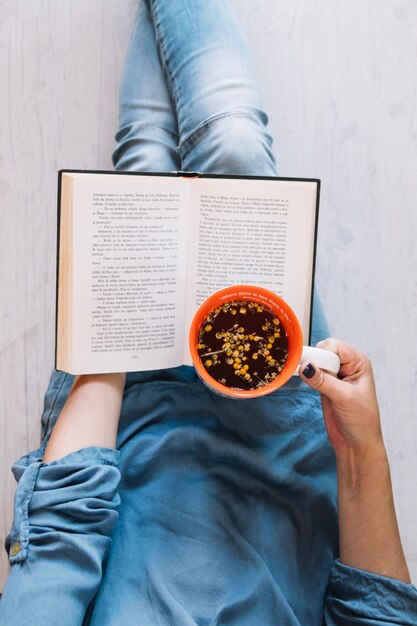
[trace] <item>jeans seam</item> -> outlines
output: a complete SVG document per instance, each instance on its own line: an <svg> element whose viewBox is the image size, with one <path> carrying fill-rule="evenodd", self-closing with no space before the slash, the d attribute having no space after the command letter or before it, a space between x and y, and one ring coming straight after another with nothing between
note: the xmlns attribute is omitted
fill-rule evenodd
<svg viewBox="0 0 417 626"><path fill-rule="evenodd" d="M176 106L177 101L177 97L176 90L175 86L172 80L168 61L168 57L164 41L160 31L158 12L157 8L154 6L154 2L150 0L149 5L151 16L154 26L156 38L158 44L160 49L161 55L162 66L164 71L167 82L168 88L174 101Z"/></svg>

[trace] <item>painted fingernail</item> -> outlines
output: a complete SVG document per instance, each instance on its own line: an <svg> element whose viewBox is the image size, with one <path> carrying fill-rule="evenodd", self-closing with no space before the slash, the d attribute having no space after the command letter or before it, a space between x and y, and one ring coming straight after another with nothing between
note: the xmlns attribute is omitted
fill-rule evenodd
<svg viewBox="0 0 417 626"><path fill-rule="evenodd" d="M310 379L315 375L316 371L314 367L310 362L304 369L302 373L308 379Z"/></svg>

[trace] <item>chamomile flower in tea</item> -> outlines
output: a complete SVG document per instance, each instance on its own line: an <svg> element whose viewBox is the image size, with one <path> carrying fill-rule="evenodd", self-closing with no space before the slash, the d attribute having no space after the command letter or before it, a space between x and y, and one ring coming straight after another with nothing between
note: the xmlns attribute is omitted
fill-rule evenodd
<svg viewBox="0 0 417 626"><path fill-rule="evenodd" d="M270 311L260 303L243 300L225 303L219 306L207 316L200 329L197 346L197 351L206 371L218 382L230 388L242 390L254 390L269 384L279 376L285 365L288 354L288 339L279 319Z"/></svg>

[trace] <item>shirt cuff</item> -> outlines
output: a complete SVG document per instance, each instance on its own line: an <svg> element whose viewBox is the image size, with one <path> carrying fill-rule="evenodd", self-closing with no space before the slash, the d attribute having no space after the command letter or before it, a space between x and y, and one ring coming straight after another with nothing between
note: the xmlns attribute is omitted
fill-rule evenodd
<svg viewBox="0 0 417 626"><path fill-rule="evenodd" d="M47 534L48 540L62 538L69 533L80 533L84 535L108 537L117 519L117 509L120 499L117 491L120 475L117 466L120 452L109 448L90 447L77 450L57 460L46 463L42 461L46 445L20 458L11 468L18 483L14 505L14 517L11 531L6 540L6 546L11 564L26 560L30 545L34 554L44 546Z"/></svg>
<svg viewBox="0 0 417 626"><path fill-rule="evenodd" d="M417 624L417 590L415 586L398 580L357 569L346 565L337 560L333 564L330 574L329 583L326 596L326 624L351 624L349 620L362 618L361 624L374 624L376 620L404 626L412 626Z"/></svg>

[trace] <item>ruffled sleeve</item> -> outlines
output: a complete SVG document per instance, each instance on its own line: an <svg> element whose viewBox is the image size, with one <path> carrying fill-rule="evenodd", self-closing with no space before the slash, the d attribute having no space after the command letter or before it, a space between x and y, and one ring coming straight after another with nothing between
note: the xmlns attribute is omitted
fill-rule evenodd
<svg viewBox="0 0 417 626"><path fill-rule="evenodd" d="M118 518L119 497L117 489L120 478L118 467L119 452L112 449L91 447L79 450L56 461L46 463L42 462L44 447L23 457L13 466L12 470L18 482L14 507L14 518L11 531L6 540L6 546L12 566L0 604L0 624L14 625L28 623L33 625L56 624L72 626L82 624L87 609L94 597L101 581L103 568L111 541L110 534Z"/></svg>
<svg viewBox="0 0 417 626"><path fill-rule="evenodd" d="M328 588L325 601L325 625L330 626L351 626L355 624L363 626L417 626L417 590L414 585L363 571L345 565L336 560L331 570Z"/></svg>

